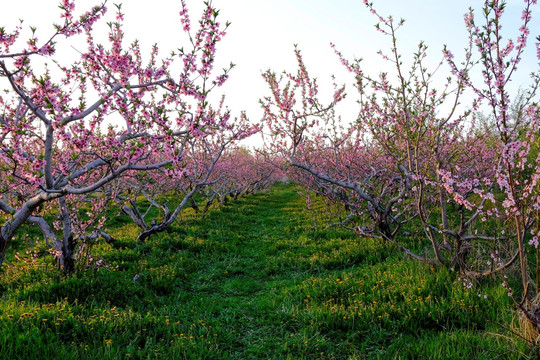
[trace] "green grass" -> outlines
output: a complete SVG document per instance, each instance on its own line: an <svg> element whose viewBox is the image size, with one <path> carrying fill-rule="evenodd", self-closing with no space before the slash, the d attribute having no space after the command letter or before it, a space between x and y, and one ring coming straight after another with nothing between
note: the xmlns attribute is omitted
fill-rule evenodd
<svg viewBox="0 0 540 360"><path fill-rule="evenodd" d="M141 245L133 242L138 230L120 217L111 222L111 232L118 240L114 245L95 244L92 249L95 258L104 260L106 267L81 271L67 278L55 269L49 256L39 257L37 261L13 260L0 271L0 359L417 359L533 359L537 354L509 330L517 325L511 302L497 279L489 279L469 290L460 284L453 272L442 269L433 269L408 259L394 248L371 239L360 239L348 231L334 228L325 230L321 221L314 227L313 217L293 186L276 186L271 192L256 194L204 215L187 211L169 231L156 235ZM29 248L27 236L15 240L13 248L22 253L28 249L46 253L38 247ZM488 299L477 296L480 290Z"/></svg>

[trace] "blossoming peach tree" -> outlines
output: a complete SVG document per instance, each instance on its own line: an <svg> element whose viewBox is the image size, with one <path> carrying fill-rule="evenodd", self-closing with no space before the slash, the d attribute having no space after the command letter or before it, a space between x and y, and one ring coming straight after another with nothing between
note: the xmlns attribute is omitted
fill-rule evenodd
<svg viewBox="0 0 540 360"><path fill-rule="evenodd" d="M540 111L537 90L540 83L540 72L531 74L531 85L522 92L513 105L511 100L510 83L523 57L529 34L529 26L532 20L532 9L537 0L525 0L521 18L522 22L516 40L503 40L502 19L507 4L503 1L486 1L482 14L478 18L472 8L465 17L465 23L479 54L483 78L483 82L475 82L470 79L469 74L456 72L452 53L448 50L444 50L455 75L461 78L488 110L494 131L494 149L496 156L493 165L493 176L488 178L470 176L466 181L470 183L482 184L482 188L476 191L479 197L488 200L491 206L485 208L479 207L483 215L482 221L492 218L498 219L497 236L506 239L506 244L517 250L513 259L519 259L519 265L522 290L520 300L515 301L526 318L540 331L540 319L537 306L531 300L534 295L538 296L540 265L538 251L540 196L539 188L540 170L539 144L538 140ZM448 185L449 193L455 198L460 196L457 186L463 186L463 181L456 180L456 173L443 174ZM528 254L532 248L536 253L536 273L530 271ZM501 263L498 253L492 253L492 268ZM537 59L540 62L540 36L536 41ZM506 281L502 284L507 288L509 296L515 296Z"/></svg>
<svg viewBox="0 0 540 360"><path fill-rule="evenodd" d="M202 138L183 137L178 155L182 158L183 176L176 176L165 168L155 170L142 173L129 173L119 179L122 185L116 193L116 200L120 203L122 211L130 217L141 230L136 241L143 241L153 234L164 231L176 220L181 212L189 205L199 209L194 196L208 188L212 188L218 181L225 181L229 178L233 178L242 170L236 167L229 168L227 172L222 172L223 164L228 160L223 158L224 154L232 153L229 147L237 141L258 131L258 127L250 124L247 118L243 115L233 123L229 119L230 113L221 109L213 110L210 106L208 112L223 125L211 131L207 128L206 135ZM160 210L160 216L149 219L149 210L152 206ZM137 201L138 196L143 196L148 204L143 208ZM168 204L172 193L176 201L173 209L169 208Z"/></svg>
<svg viewBox="0 0 540 360"><path fill-rule="evenodd" d="M228 25L217 21L218 11L207 1L197 29L193 29L185 2L181 1L180 22L190 41L190 50L181 49L167 57L160 58L157 44L144 57L139 43L124 44L123 14L119 5L112 21L108 23L108 43L102 44L95 39L107 10L105 2L81 14L76 12L76 1L63 0L60 6L62 12L60 23L54 25L53 35L40 40L34 27L30 39L22 39L22 25L10 30L0 26L0 81L5 90L0 97L0 210L3 214L0 232L0 265L10 241L23 224L28 223L38 226L46 242L51 245L61 265L68 271L73 270L76 241L87 237L108 236L104 230L104 208L119 194L121 187L111 185L116 181L130 178L136 173L157 171L171 178L180 180L189 173L188 160L184 149L186 145L198 143L237 126L230 115L218 114L209 107L209 92L225 83L230 68L214 76L215 47L225 34ZM68 47L72 39L83 39L86 43L75 61L67 61L55 54L59 47ZM43 214L47 211L56 211L55 231ZM245 129L237 133L237 138L247 135L251 130ZM80 213L83 202L89 211Z"/></svg>

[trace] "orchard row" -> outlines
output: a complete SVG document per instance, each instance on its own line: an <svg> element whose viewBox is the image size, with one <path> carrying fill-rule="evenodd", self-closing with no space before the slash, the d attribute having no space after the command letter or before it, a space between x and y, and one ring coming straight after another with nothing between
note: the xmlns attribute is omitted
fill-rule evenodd
<svg viewBox="0 0 540 360"><path fill-rule="evenodd" d="M20 37L22 26L11 31L0 29L0 76L7 90L0 100L1 147L0 152L0 209L4 216L0 236L0 265L10 241L25 222L37 226L61 267L67 272L71 271L86 242L101 239L113 241L106 228L108 208L119 208L140 227L139 242L168 228L186 206L199 208L200 194L206 199L201 210L207 211L213 202L254 191L275 181L281 171L263 156L240 147L239 141L259 131L259 127L250 124L244 113L234 119L222 99L215 104L210 101L211 92L227 80L229 68L216 75L213 68L216 46L225 34L228 24L219 24L217 11L208 2L196 29L192 30L188 11L183 1L180 20L189 39L189 49L162 58L156 45L149 54L142 54L138 43L124 44L121 7L116 7L115 22L108 23L108 44L99 44L93 38L105 29L102 23L107 9L103 3L76 17L74 1L62 1L61 23L46 41L41 42L34 36L25 42ZM58 46L65 46L73 38L82 38L86 43L86 49L77 61L65 66L55 54ZM171 195L178 200L170 210L167 204ZM161 211L160 216L150 219L153 207Z"/></svg>
<svg viewBox="0 0 540 360"><path fill-rule="evenodd" d="M538 89L540 73L531 74L531 83L514 100L508 86L525 53L535 0L525 0L517 39L505 40L502 35L505 1L487 1L477 14L472 9L464 18L470 41L460 62L446 46L440 66L430 70L427 61L427 46L421 42L413 56L401 53L396 41L403 22L380 15L369 1L364 3L380 23L375 28L388 39L388 50L379 53L390 69L372 76L359 60L348 60L335 48L335 52L352 76L358 93L359 110L354 120L340 118L335 112L346 95L345 88L335 84L334 95L326 103L320 100L318 86L305 67L300 51L296 50L299 71L279 76L270 70L262 74L271 91L260 100L264 113L263 124L251 125L244 113L233 118L223 99L215 103L210 95L228 79L230 68L217 75L214 68L216 48L229 26L219 22L219 11L208 2L197 26L193 26L184 0L179 19L190 42L177 52L162 58L156 45L149 54L142 54L138 43L124 45L121 7L117 7L114 21L108 23L108 44L99 44L95 39L107 10L104 3L76 16L75 1L62 0L62 22L47 40L21 39L22 26L11 30L0 28L0 77L6 90L0 98L1 147L0 152L0 210L3 214L0 237L0 263L13 236L27 223L37 226L65 271L73 269L78 250L85 241L111 240L106 230L106 212L112 207L119 208L139 226L138 242L168 228L187 205L207 211L212 203L264 187L283 177L282 170L307 189L306 196L323 195L337 224L360 234L391 243L419 262L455 269L468 282L501 272L518 263L521 288L513 290L504 280L503 285L532 324L540 330L532 299L539 291L538 237L540 233L540 178ZM87 44L79 59L65 66L55 55L57 47L73 38L83 38ZM264 153L254 153L240 147L237 142L264 129L271 133ZM161 218L147 219L150 207L161 209ZM166 200L171 193L179 200L169 209ZM535 44L540 62L540 40Z"/></svg>
<svg viewBox="0 0 540 360"><path fill-rule="evenodd" d="M295 170L292 178L306 187L309 206L312 194L323 195L336 219L335 225L346 226L363 237L373 237L392 244L412 258L435 267L443 266L458 272L468 287L483 277L500 274L502 284L526 318L540 331L540 323L533 300L539 292L540 181L540 110L537 90L540 83L540 72L531 74L531 84L524 84L520 94L511 94L510 83L525 53L535 1L524 0L520 28L511 30L518 34L516 40L504 40L502 28L505 1L487 1L477 14L471 8L464 18L469 37L462 60L458 62L451 50L444 46L442 62L434 70L428 66L427 47L422 41L414 54L402 54L397 46L399 30L403 22L381 16L370 2L363 2L379 22L376 29L388 39L388 51L378 52L387 68L373 76L360 60L347 60L336 48L335 53L354 78L358 95L359 111L355 120L343 124L335 112L345 95L343 87L335 86L334 96L326 101L320 99L316 80L310 77L299 50L295 50L299 69L279 77L272 70L263 75L272 92L262 100L266 122L275 136L270 146L274 154L286 158ZM521 287L513 290L507 280L507 270L512 267L518 269ZM537 58L531 61L540 61L540 36L536 43Z"/></svg>

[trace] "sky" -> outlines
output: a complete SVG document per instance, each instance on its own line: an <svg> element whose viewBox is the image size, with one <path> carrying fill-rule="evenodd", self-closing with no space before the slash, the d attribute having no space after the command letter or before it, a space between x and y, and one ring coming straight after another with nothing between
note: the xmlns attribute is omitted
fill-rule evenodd
<svg viewBox="0 0 540 360"><path fill-rule="evenodd" d="M294 43L301 50L307 67L313 77L318 78L323 104L331 100L331 75L335 75L338 84L346 83L348 98L341 111L344 121L354 120L356 114L355 91L352 85L354 79L344 68L330 46L331 41L348 59L363 58L364 67L373 75L385 70L385 65L376 51L389 49L390 43L373 28L377 20L359 0L213 0L213 5L219 9L221 21L231 21L227 35L218 47L216 69L224 68L231 62L236 64L226 84L220 90L226 93L226 103L235 115L244 109L252 120L259 120L263 115L257 100L270 93L261 75L266 69L295 72L297 68L294 53ZM459 57L468 40L462 17L470 6L479 13L483 4L482 0L371 0L381 15L407 20L398 34L399 45L405 59L409 58L422 39L428 46L428 59L435 66L442 58L441 51L445 43ZM179 21L180 0L125 0L122 7L125 18L126 42L138 38L143 48L149 50L154 43L158 44L164 56L186 44ZM38 38L45 39L52 30L52 23L59 18L58 0L17 0L4 3L0 15L0 25L10 29L22 18L25 25L38 27ZM513 85L517 89L528 84L528 74L539 69L533 42L540 33L540 5L535 5L529 47ZM509 0L505 16L504 29L518 29L523 0ZM186 0L193 22L201 16L202 0ZM85 0L77 3L81 10L98 2ZM259 146L261 139L250 139L250 145ZM518 35L515 30L505 32L506 37ZM99 23L105 35L107 29L105 23ZM114 9L109 1L110 16Z"/></svg>

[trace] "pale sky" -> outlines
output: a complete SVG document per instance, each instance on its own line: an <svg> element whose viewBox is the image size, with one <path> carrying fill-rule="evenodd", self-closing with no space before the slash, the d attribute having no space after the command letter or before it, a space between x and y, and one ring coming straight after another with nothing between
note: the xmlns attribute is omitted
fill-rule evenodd
<svg viewBox="0 0 540 360"><path fill-rule="evenodd" d="M220 69L232 62L237 65L223 89L227 96L226 102L235 114L245 109L252 120L258 120L263 116L257 100L270 93L260 74L269 68L279 73L283 70L296 72L296 64L292 44L298 44L311 75L319 79L319 87L322 94L330 94L331 75L335 73L338 83L346 83L349 102L348 106L351 120L355 118L354 109L355 91L351 84L354 79L344 69L330 47L330 41L350 59L357 57L364 58L365 65L374 75L383 70L384 64L376 53L378 49L386 50L390 45L387 40L375 31L376 18L370 14L361 0L214 0L213 5L221 10L220 14L221 22L228 20L232 23L225 38L218 47L216 68ZM470 5L480 13L483 0L372 0L376 9L384 16L391 15L397 19L404 18L406 22L400 33L399 39L403 55L407 59L422 39L429 46L428 55L435 65L440 61L443 44L447 44L459 60L460 50L466 46L467 36L462 17ZM122 9L125 15L125 30L128 43L135 38L139 39L143 48L149 49L153 43L158 43L163 55L168 55L171 51L188 44L182 41L179 19L180 2L173 0L125 0ZM0 15L0 25L9 29L16 25L19 18L24 19L26 26L38 26L38 38L45 39L52 31L51 23L57 21L60 11L57 6L60 1L52 0L19 0L15 1L4 1ZM534 47L534 38L540 34L540 5L535 5L528 51L513 85L528 84L528 73L539 69ZM523 1L510 0L505 16L504 30L516 29L520 19ZM193 24L199 18L203 0L186 0L190 11ZM79 2L78 9L83 10L85 6L95 5L97 1L84 0ZM114 11L113 2L109 2L109 17ZM100 21L101 28L106 35L107 25ZM514 37L518 33L514 31L506 34Z"/></svg>

